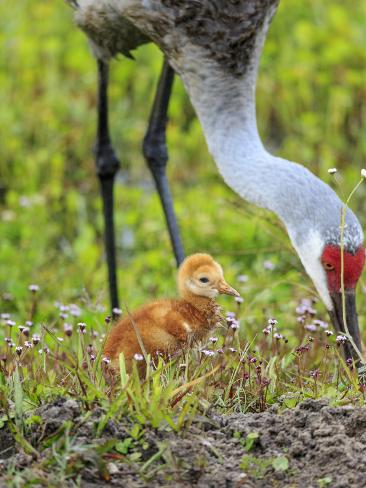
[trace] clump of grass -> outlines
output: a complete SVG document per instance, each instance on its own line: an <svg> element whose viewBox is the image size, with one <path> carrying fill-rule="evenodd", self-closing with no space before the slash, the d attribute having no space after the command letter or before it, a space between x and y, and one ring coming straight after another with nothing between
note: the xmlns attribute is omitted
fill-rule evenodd
<svg viewBox="0 0 366 488"><path fill-rule="evenodd" d="M86 310L84 305L56 303L54 318L46 323L35 323L27 318L21 323L9 314L2 314L1 325L7 334L0 347L0 379L2 418L12 426L12 430L25 449L32 450L23 437L27 429L26 418L36 407L61 395L79 399L87 411L100 404L105 413L100 419L96 434L101 433L109 419L128 414L141 425L148 424L156 428L165 423L176 431L188 424L197 412L204 413L211 408L224 413L254 411L263 411L275 403L288 407L294 406L303 399L327 396L336 404L348 402L364 405L364 388L358 384L357 372L351 359L343 360L341 346L347 337L335 337L318 314L314 300L302 299L294 312L294 322L299 323L292 336L282 334L282 325L274 318L268 318L266 322L256 324L257 334L250 339L241 336L246 324L243 303L237 303L235 311L226 312L226 323L212 333L207 341L177 355L166 362L159 356L153 361L149 357L144 379L139 377L137 362L146 358L137 358L132 373L127 376L122 356L120 376L111 370L108 358L104 358L102 352L105 336L113 323L110 317L104 317L102 312ZM28 311L37 307L37 292L33 289L30 293ZM120 315L121 311L115 311L115 317Z"/></svg>

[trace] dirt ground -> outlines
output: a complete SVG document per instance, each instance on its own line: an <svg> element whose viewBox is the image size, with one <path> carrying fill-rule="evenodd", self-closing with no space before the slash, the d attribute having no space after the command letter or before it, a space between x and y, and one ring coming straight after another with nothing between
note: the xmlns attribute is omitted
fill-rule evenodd
<svg viewBox="0 0 366 488"><path fill-rule="evenodd" d="M95 426L102 413L98 408L85 419L80 417L80 406L76 401L63 399L39 409L42 422L31 430L28 440L35 446L45 446L39 459L17 451L9 433L5 427L0 430L0 455L2 470L0 487L13 486L6 472L11 464L28 473L25 477L30 480L30 472L40 481L22 486L81 486L87 488L114 486L130 488L185 487L193 486L203 488L270 487L333 488L366 487L366 409L354 408L349 406L333 408L324 401L307 400L296 408L278 413L275 407L266 412L258 414L236 414L228 416L220 416L213 414L206 418L197 417L188 430L178 434L167 428L158 429L146 428L138 443L130 446L126 455L111 454L111 450L96 457L97 446L102 446L112 439L126 440L133 425L127 418L117 422L110 420L100 437L95 441ZM68 420L72 426L70 432L72 436L72 454L68 453L68 460L77 459L64 477L57 482L59 461L54 463L51 443L44 442L62 429ZM61 435L57 437L58 446L66 457ZM48 465L48 475L42 473ZM89 444L89 449L82 448Z"/></svg>

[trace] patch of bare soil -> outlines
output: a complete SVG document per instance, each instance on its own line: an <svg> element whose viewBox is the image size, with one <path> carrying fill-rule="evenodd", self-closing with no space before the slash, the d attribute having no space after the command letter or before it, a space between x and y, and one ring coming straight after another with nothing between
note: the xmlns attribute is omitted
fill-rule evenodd
<svg viewBox="0 0 366 488"><path fill-rule="evenodd" d="M349 407L330 407L326 401L307 400L296 408L278 413L275 408L260 414L239 414L224 416L213 414L206 418L196 418L188 430L177 434L167 428L155 429L145 427L143 434L128 442L133 424L128 418L117 422L109 420L99 439L94 435L102 413L98 408L87 415L80 415L80 405L72 400L62 400L38 409L43 422L33 428L27 440L41 452L39 459L14 450L6 427L0 430L0 457L3 470L0 486L9 486L10 481L5 472L13 464L30 483L33 472L38 481L31 486L81 486L87 488L113 486L130 488L155 487L245 488L256 487L346 488L366 486L366 409ZM60 461L56 462L52 444L57 446L60 456L68 456L67 469L63 468L61 485L56 483L61 475ZM65 426L69 428L72 441L67 454L64 446ZM119 442L119 451L125 449L126 453L117 452L114 447L114 438Z"/></svg>

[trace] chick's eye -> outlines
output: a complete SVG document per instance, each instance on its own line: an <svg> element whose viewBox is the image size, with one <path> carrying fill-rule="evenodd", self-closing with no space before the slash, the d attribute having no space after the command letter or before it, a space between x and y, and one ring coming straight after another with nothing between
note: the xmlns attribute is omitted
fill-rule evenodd
<svg viewBox="0 0 366 488"><path fill-rule="evenodd" d="M327 271L331 271L335 269L333 265L332 264L328 262L324 262L323 265L324 269Z"/></svg>
<svg viewBox="0 0 366 488"><path fill-rule="evenodd" d="M210 280L206 277L203 277L199 278L199 281L203 283L208 283L209 281Z"/></svg>

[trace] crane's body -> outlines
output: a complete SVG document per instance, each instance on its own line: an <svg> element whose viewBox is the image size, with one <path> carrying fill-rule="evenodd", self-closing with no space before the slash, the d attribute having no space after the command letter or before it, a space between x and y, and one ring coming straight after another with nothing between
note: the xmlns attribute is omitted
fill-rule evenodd
<svg viewBox="0 0 366 488"><path fill-rule="evenodd" d="M89 35L96 57L104 62L119 53L129 54L130 50L151 39L160 47L183 82L202 125L208 146L226 183L242 197L255 204L275 212L285 225L291 240L306 270L312 279L328 310L337 316L333 321L340 332L344 330L338 301L339 290L338 283L331 272L338 272L341 212L344 205L333 190L303 166L269 154L261 142L256 125L255 89L259 60L269 24L276 9L278 0L197 0L193 2L186 0L78 0L76 18L78 25ZM346 213L346 225L344 231L344 246L346 258L345 278L349 286L347 290L351 295L362 271L365 258L362 229L355 215L348 209ZM350 306L349 328L359 348L360 344L355 307Z"/></svg>

